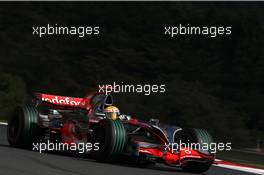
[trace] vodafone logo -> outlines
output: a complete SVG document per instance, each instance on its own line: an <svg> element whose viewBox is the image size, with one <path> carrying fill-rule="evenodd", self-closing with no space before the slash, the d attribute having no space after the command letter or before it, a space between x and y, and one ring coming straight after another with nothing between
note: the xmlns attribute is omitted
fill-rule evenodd
<svg viewBox="0 0 264 175"><path fill-rule="evenodd" d="M83 98L76 98L70 97L58 96L45 94L41 94L41 99L42 101L46 101L54 104L62 105L77 106L81 103L82 99Z"/></svg>

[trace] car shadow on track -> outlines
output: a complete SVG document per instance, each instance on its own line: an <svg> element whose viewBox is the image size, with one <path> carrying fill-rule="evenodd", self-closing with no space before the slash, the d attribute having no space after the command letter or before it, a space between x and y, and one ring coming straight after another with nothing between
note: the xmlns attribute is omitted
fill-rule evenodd
<svg viewBox="0 0 264 175"><path fill-rule="evenodd" d="M169 172L177 172L184 173L180 168L172 167L168 166L158 163L155 165L141 165L136 163L132 163L128 161L120 161L120 160L113 163L98 162L91 157L91 156L86 154L62 153L61 152L57 153L54 152L50 154L54 154L67 156L70 156L76 159L83 161L87 161L96 163L101 164L107 164L115 166L127 167L134 168L147 169L160 171Z"/></svg>
<svg viewBox="0 0 264 175"><path fill-rule="evenodd" d="M0 147L12 147L6 144L0 144Z"/></svg>

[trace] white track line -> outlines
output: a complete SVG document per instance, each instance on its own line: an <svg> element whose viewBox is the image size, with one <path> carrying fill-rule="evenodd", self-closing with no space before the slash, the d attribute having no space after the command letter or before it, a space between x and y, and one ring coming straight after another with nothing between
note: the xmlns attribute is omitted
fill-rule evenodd
<svg viewBox="0 0 264 175"><path fill-rule="evenodd" d="M218 164L214 164L213 166L217 166L219 167L231 169L245 172L257 174L262 175L264 175L264 170L262 169L251 168L247 167L243 167L231 165Z"/></svg>
<svg viewBox="0 0 264 175"><path fill-rule="evenodd" d="M216 161L214 165L213 163L213 166L217 166L219 167L231 169L245 172L252 173L260 175L264 175L264 169L262 169L250 167L235 165L231 165L223 163L221 163L221 160L217 159L214 160Z"/></svg>
<svg viewBox="0 0 264 175"><path fill-rule="evenodd" d="M8 123L4 122L0 122L0 125L8 125Z"/></svg>

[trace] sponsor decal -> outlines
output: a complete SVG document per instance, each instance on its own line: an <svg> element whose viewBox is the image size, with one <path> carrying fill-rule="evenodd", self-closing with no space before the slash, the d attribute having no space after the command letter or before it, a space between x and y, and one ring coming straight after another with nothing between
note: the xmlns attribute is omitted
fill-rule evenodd
<svg viewBox="0 0 264 175"><path fill-rule="evenodd" d="M42 101L46 101L54 104L62 105L77 106L81 103L83 99L82 98L78 98L70 97L60 96L45 94L39 94L41 95L41 99Z"/></svg>

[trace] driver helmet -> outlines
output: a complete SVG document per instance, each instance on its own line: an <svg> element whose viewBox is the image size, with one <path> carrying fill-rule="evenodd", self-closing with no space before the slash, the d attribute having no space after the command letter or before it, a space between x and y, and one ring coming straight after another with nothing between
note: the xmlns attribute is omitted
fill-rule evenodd
<svg viewBox="0 0 264 175"><path fill-rule="evenodd" d="M117 120L115 119L119 118L120 114L120 112L118 108L114 106L109 106L105 108L104 111L105 114L107 118L114 120Z"/></svg>

